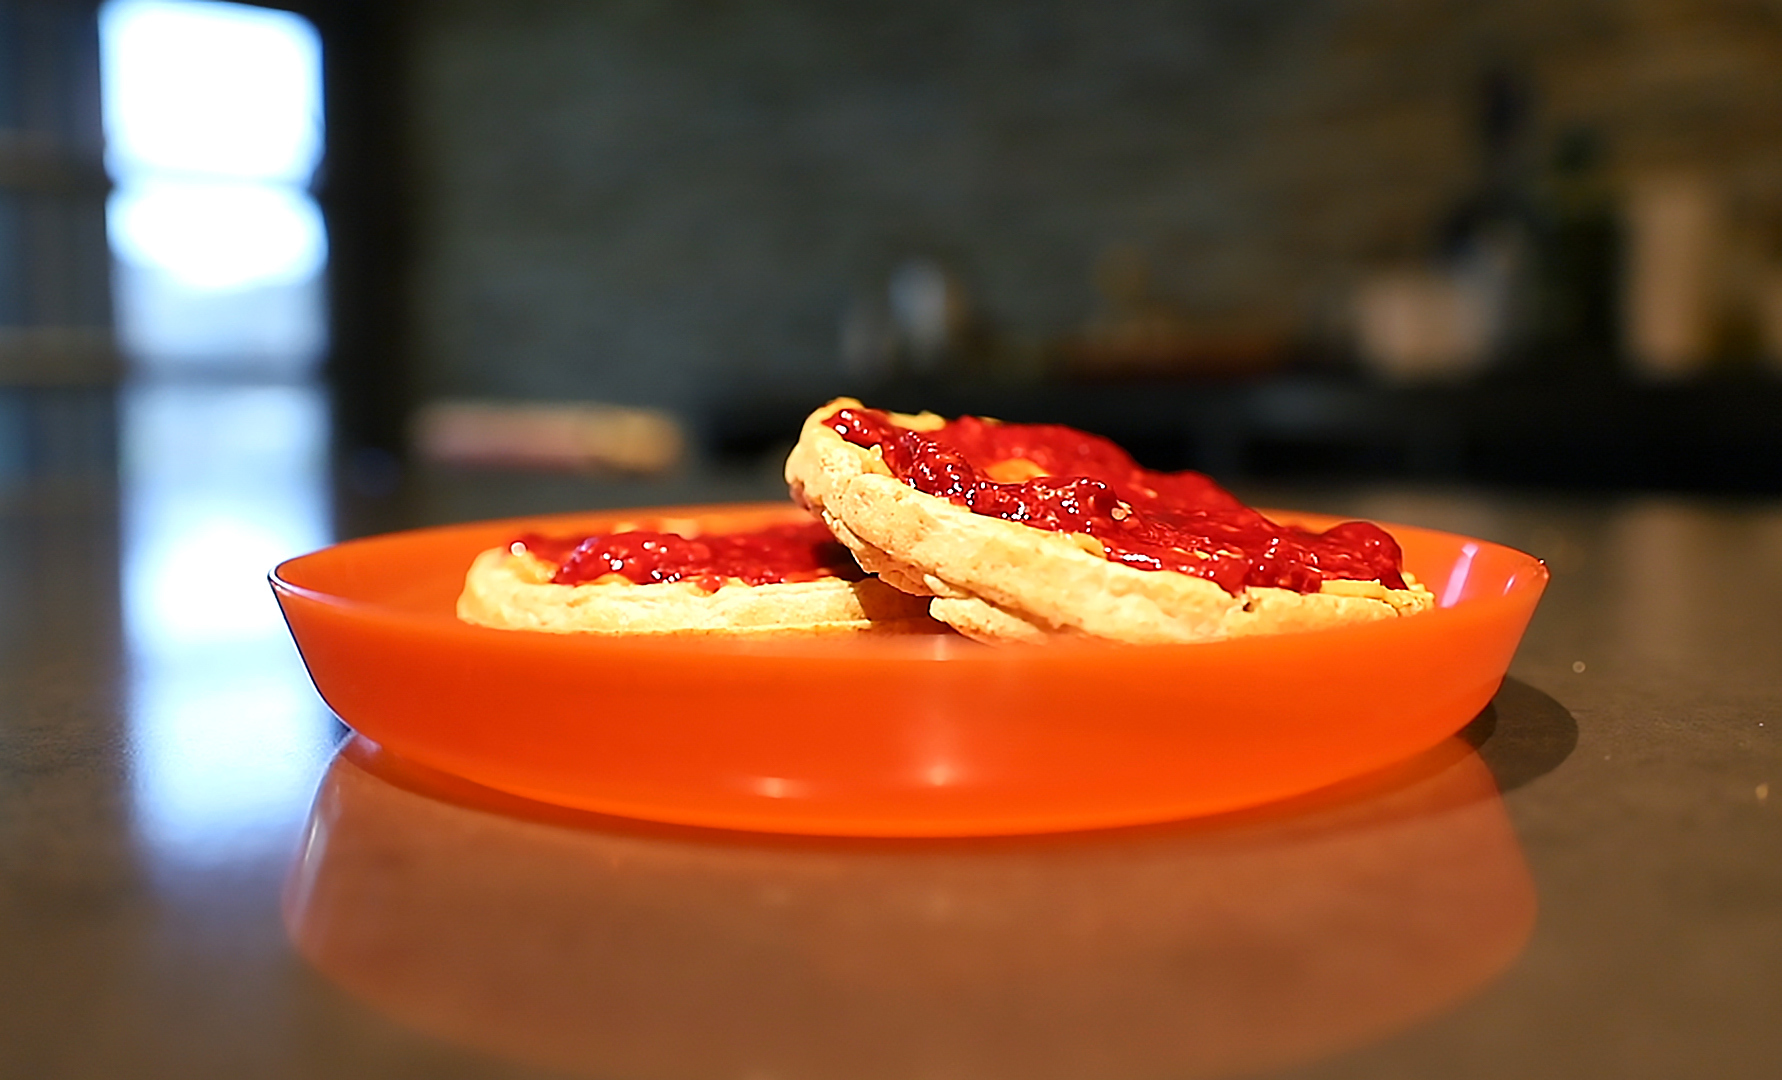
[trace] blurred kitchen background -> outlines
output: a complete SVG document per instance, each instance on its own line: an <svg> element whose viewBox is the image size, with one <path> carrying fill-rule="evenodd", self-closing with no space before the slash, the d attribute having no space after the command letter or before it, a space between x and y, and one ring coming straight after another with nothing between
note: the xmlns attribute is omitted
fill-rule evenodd
<svg viewBox="0 0 1782 1080"><path fill-rule="evenodd" d="M162 510L142 492L165 480L261 501L253 515L211 515L211 545L243 559L394 524L622 502L772 495L779 456L806 410L840 392L879 404L1072 423L1111 434L1156 468L1200 467L1231 483L1413 481L1601 491L1782 492L1782 5L1771 0L1202 0L1192 3L904 3L329 0L265 7L192 0L0 0L0 498L54 501L125 478L125 515L146 536L164 513L189 527L198 510Z"/></svg>

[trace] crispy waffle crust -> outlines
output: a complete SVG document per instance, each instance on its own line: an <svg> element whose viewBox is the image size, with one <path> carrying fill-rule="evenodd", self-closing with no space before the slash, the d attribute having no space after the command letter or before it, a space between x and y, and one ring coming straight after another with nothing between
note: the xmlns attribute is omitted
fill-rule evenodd
<svg viewBox="0 0 1782 1080"><path fill-rule="evenodd" d="M837 578L754 586L734 580L709 593L688 580L640 585L619 579L572 585L552 584L553 567L526 553L515 554L505 547L483 551L474 561L457 604L457 616L464 621L488 627L556 633L726 635L772 635L787 636L871 632L913 632L932 627L923 598L912 597L871 578L852 582Z"/></svg>
<svg viewBox="0 0 1782 1080"><path fill-rule="evenodd" d="M840 407L863 408L854 399L837 399L811 413L787 462L786 476L795 500L817 512L867 571L910 595L931 597L929 613L968 636L986 642L1042 642L1073 636L1133 643L1178 643L1307 630L1409 614L1433 606L1433 596L1419 584L1397 591L1372 581L1329 581L1320 593L1304 594L1278 588L1251 587L1234 596L1211 581L1175 572L1141 570L1108 561L1093 538L1044 530L976 513L943 499L917 491L890 474L878 449L853 446L823 422ZM890 414L891 423L917 430L936 430L946 422L936 414Z"/></svg>

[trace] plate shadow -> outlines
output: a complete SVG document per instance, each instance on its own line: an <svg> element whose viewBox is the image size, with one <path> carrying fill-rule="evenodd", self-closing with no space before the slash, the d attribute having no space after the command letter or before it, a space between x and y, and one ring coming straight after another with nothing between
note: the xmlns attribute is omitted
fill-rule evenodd
<svg viewBox="0 0 1782 1080"><path fill-rule="evenodd" d="M1475 748L1494 777L1501 792L1506 794L1553 770L1574 751L1578 738L1577 723L1569 711L1554 698L1515 678L1506 678L1494 698L1476 718L1457 734Z"/></svg>

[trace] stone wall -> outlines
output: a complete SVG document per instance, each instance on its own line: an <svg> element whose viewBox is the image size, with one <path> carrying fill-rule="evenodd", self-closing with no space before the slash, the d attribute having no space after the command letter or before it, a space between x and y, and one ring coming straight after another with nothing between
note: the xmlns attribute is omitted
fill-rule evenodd
<svg viewBox="0 0 1782 1080"><path fill-rule="evenodd" d="M880 288L891 268L909 256L935 257L958 273L982 313L1007 337L1038 341L1073 331L1094 314L1093 263L1110 244L1133 244L1148 255L1159 294L1206 325L1316 340L1339 334L1348 292L1365 269L1423 254L1444 215L1480 175L1475 117L1480 73L1494 65L1521 72L1534 91L1535 145L1580 124L1601 134L1616 176L1683 168L1711 174L1748 246L1764 247L1782 206L1782 4L1771 0L1229 0L1171 3L722 0L585 4L568 0L416 0L410 58L420 202L415 301L423 394L573 397L680 407L734 382L827 385L838 365L838 324L851 299Z"/></svg>

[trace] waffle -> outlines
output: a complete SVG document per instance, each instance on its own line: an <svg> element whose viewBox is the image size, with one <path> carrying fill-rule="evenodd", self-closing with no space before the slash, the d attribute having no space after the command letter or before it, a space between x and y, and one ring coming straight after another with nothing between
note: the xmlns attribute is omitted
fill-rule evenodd
<svg viewBox="0 0 1782 1080"><path fill-rule="evenodd" d="M984 642L1045 642L1072 636L1138 644L1194 642L1308 630L1408 615L1434 606L1430 591L1408 579L1403 590L1373 581L1325 580L1315 593L1268 586L1248 586L1232 592L1205 578L1170 570L1143 570L1108 560L1100 543L1087 534L1058 532L976 513L945 498L920 492L891 473L879 448L851 444L824 422L841 408L864 408L853 399L837 399L811 413L785 466L794 500L818 513L864 569L908 595L929 598L929 614L968 636ZM933 432L946 423L936 414L885 414L893 425ZM981 470L1013 479L1037 475L1028 462L973 462Z"/></svg>
<svg viewBox="0 0 1782 1080"><path fill-rule="evenodd" d="M482 551L470 567L456 610L460 620L488 627L556 633L631 635L647 634L806 635L837 633L920 631L931 626L925 602L870 578L853 580L829 575L811 580L753 584L738 579L661 581L639 584L614 574L577 584L552 583L557 565L516 544ZM696 522L656 522L648 526L690 537L698 535Z"/></svg>

